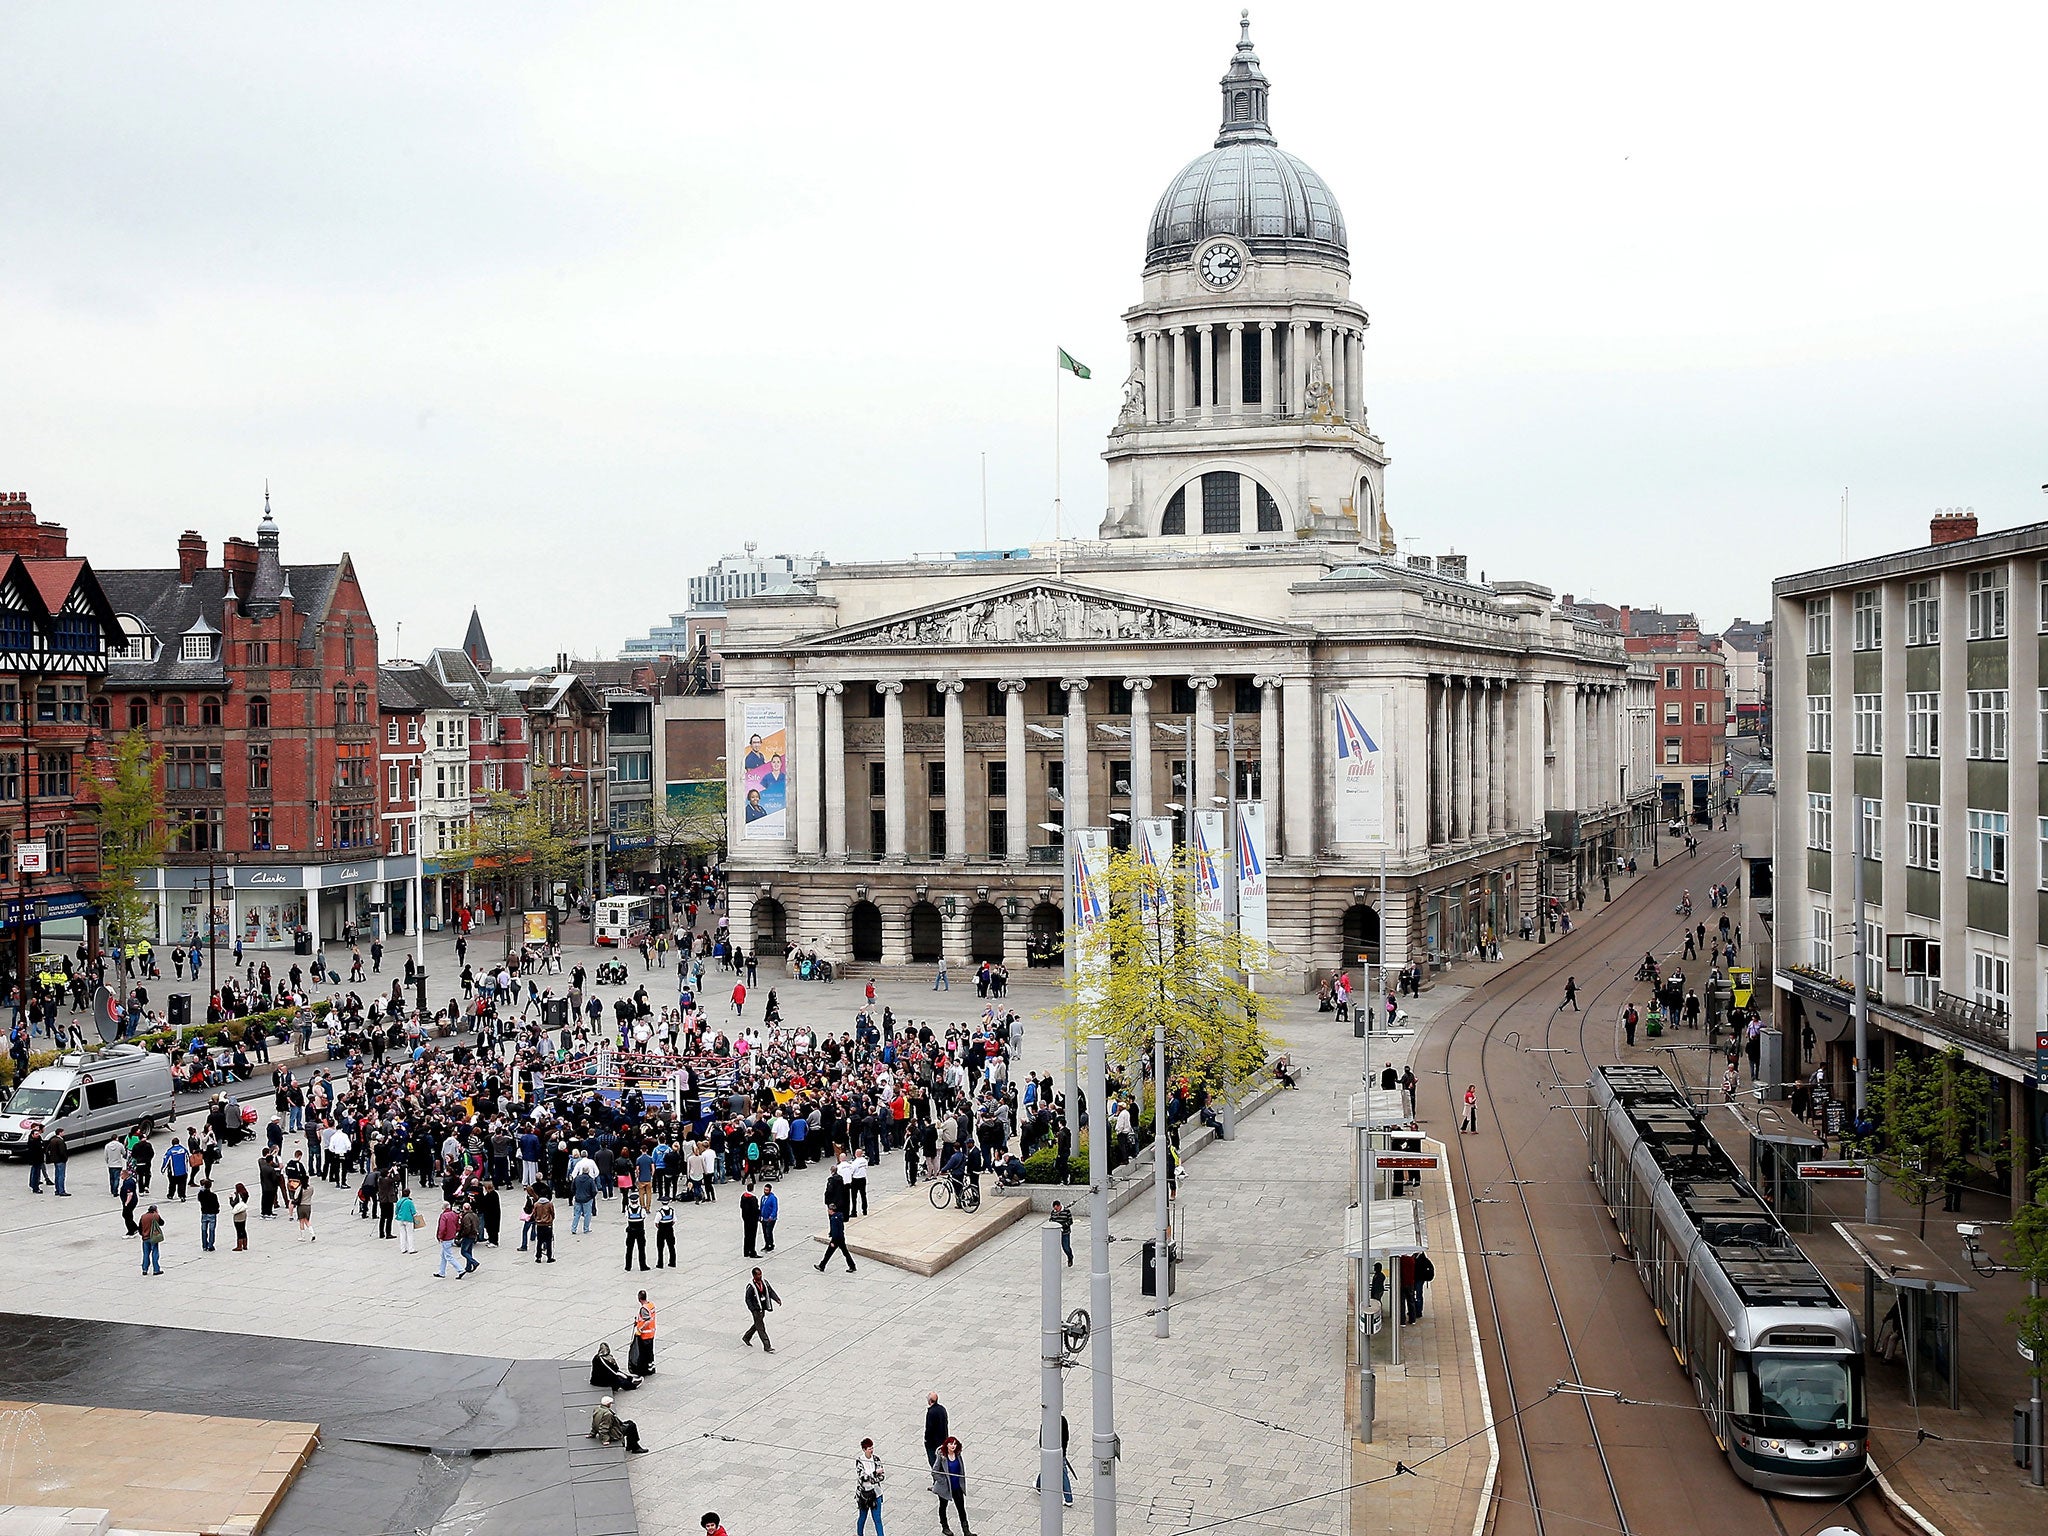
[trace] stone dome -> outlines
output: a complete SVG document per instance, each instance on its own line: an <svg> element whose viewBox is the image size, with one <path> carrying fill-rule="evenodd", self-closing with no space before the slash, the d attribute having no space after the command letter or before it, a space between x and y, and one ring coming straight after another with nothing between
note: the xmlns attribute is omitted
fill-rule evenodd
<svg viewBox="0 0 2048 1536"><path fill-rule="evenodd" d="M1323 179L1301 159L1280 149L1271 132L1267 107L1270 86L1251 47L1248 20L1243 20L1239 44L1222 81L1222 123L1214 148L1189 163L1170 183L1156 205L1149 228L1145 271L1150 274L1189 257L1201 242L1214 235L1229 235L1243 242L1256 257L1316 256L1348 271L1347 238L1341 209Z"/></svg>

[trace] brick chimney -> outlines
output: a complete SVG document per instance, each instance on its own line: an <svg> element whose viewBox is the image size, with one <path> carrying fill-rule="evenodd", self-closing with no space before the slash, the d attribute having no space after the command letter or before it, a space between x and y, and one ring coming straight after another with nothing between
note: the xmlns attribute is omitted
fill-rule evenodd
<svg viewBox="0 0 2048 1536"><path fill-rule="evenodd" d="M1978 532L1978 520L1972 508L1942 510L1935 513L1930 522L1930 544L1936 546L1952 543L1975 537Z"/></svg>
<svg viewBox="0 0 2048 1536"><path fill-rule="evenodd" d="M189 586L198 572L207 567L208 549L206 540L194 530L186 530L178 540L178 568L180 585Z"/></svg>
<svg viewBox="0 0 2048 1536"><path fill-rule="evenodd" d="M1617 626L1618 632L1625 636L1631 634L1631 609L1629 604L1623 604L1618 607Z"/></svg>
<svg viewBox="0 0 2048 1536"><path fill-rule="evenodd" d="M247 600L253 587L258 558L258 547L249 540L237 537L231 537L224 541L222 552L223 567L232 575L238 596Z"/></svg>

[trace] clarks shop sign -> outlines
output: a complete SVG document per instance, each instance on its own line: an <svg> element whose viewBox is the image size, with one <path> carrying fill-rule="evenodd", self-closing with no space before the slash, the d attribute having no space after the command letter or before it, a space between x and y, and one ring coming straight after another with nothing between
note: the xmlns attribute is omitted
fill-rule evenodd
<svg viewBox="0 0 2048 1536"><path fill-rule="evenodd" d="M298 889L304 885L303 870L298 867L259 867L235 866L232 870L234 888L255 890Z"/></svg>
<svg viewBox="0 0 2048 1536"><path fill-rule="evenodd" d="M328 887L357 883L375 878L376 866L371 862L327 867L322 873L322 885Z"/></svg>

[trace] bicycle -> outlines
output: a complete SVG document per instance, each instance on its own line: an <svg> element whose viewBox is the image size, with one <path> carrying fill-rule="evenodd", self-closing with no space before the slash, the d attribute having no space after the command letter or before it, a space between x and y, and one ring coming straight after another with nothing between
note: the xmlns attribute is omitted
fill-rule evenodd
<svg viewBox="0 0 2048 1536"><path fill-rule="evenodd" d="M955 1190L952 1180L942 1177L933 1181L928 1195L933 1208L942 1210L955 1203ZM976 1212L981 1202L981 1194L978 1183L968 1182L959 1187L958 1202L961 1210L968 1213Z"/></svg>

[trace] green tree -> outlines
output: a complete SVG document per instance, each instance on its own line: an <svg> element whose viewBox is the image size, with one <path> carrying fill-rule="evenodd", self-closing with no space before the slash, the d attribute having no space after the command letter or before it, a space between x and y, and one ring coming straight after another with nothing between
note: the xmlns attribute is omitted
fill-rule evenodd
<svg viewBox="0 0 2048 1536"><path fill-rule="evenodd" d="M522 795L506 791L491 792L477 805L450 858L471 860L474 872L500 879L506 886L505 953L509 957L515 949L517 895L522 880L546 893L555 879L568 877L582 866L582 844L555 823L546 775L537 772L530 792Z"/></svg>
<svg viewBox="0 0 2048 1536"><path fill-rule="evenodd" d="M1241 936L1230 922L1201 919L1194 900L1197 856L1183 847L1166 869L1149 866L1133 851L1112 851L1107 862L1105 923L1087 943L1100 945L1102 960L1092 977L1080 973L1068 999L1054 1012L1079 1049L1092 1033L1106 1035L1112 1059L1135 1066L1150 1056L1156 1024L1166 1025L1169 1075L1183 1075L1228 1099L1264 1070L1269 1053L1281 1043L1269 1027L1276 1003L1247 986L1244 972L1264 970L1274 957L1267 946ZM1087 960L1079 928L1068 933L1078 960Z"/></svg>
<svg viewBox="0 0 2048 1536"><path fill-rule="evenodd" d="M1967 1062L1960 1047L1922 1058L1901 1052L1890 1067L1873 1075L1871 1103L1878 1115L1875 1145L1865 1149L1883 1178L1901 1198L1917 1207L1919 1235L1925 1237L1927 1208L1948 1182L1966 1177L1972 1154L1999 1150L1980 1141L1990 1104L1988 1075Z"/></svg>
<svg viewBox="0 0 2048 1536"><path fill-rule="evenodd" d="M2034 1166L2030 1199L2016 1212L2009 1225L2008 1259L2031 1284L2030 1294L2009 1317L2019 1330L2020 1341L2033 1352L2029 1374L2048 1380L2048 1293L2048 1248L2048 1159Z"/></svg>
<svg viewBox="0 0 2048 1536"><path fill-rule="evenodd" d="M721 811L675 812L658 803L652 813L651 828L653 843L659 855L660 866L664 871L681 869L687 859L719 853L723 850L727 827L725 814Z"/></svg>
<svg viewBox="0 0 2048 1536"><path fill-rule="evenodd" d="M94 890L110 944L124 946L152 935L154 902L136 886L136 877L160 864L172 841L162 793L146 737L132 729L120 738L113 755L91 771L98 811L100 852Z"/></svg>

